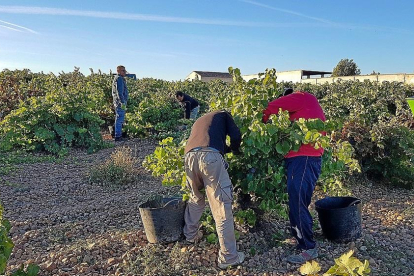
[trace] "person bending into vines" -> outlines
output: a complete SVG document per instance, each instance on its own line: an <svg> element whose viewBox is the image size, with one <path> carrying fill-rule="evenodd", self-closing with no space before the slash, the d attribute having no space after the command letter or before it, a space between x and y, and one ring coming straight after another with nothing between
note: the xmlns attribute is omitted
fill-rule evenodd
<svg viewBox="0 0 414 276"><path fill-rule="evenodd" d="M185 119L196 119L200 108L199 103L198 101L186 94L181 91L177 91L176 93L176 97L179 102L184 106L185 110Z"/></svg>
<svg viewBox="0 0 414 276"><path fill-rule="evenodd" d="M289 151L284 157L285 166L287 175L287 187L289 198L289 216L292 234L296 239L298 243L296 248L299 252L288 257L287 261L293 263L301 264L318 257L318 253L313 235L313 224L312 217L308 208L309 207L315 186L321 172L321 157L324 151L321 147L317 149L311 144L302 144L298 151ZM317 119L326 120L324 113L316 97L309 93L301 91L292 92L294 91L286 88L283 96L269 103L267 108L263 112L263 123L267 122L271 114L278 114L280 108L289 112L289 117L292 122L301 118L308 119Z"/></svg>
<svg viewBox="0 0 414 276"><path fill-rule="evenodd" d="M196 120L192 128L191 133L185 148L185 169L187 176L187 185L190 191L190 197L185 212L185 225L183 230L187 243L196 243L200 237L199 226L199 222L205 207L205 196L207 196L211 211L216 224L217 233L219 240L220 248L218 260L218 266L222 269L242 263L245 257L244 252L237 252L234 228L234 223L232 210L233 192L232 184L227 171L228 165L224 158L224 154L231 152L238 155L241 141L241 134L231 115L224 111L217 111L208 113ZM226 146L226 136L230 136L230 146ZM205 194L201 191L205 189Z"/></svg>

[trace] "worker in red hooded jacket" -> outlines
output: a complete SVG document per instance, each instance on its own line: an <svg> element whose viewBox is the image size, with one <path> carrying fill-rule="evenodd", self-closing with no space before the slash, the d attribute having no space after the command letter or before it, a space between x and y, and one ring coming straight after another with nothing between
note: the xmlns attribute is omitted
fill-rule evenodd
<svg viewBox="0 0 414 276"><path fill-rule="evenodd" d="M302 264L319 256L313 236L313 232L312 228L313 224L312 218L308 209L316 183L321 171L321 157L324 151L321 147L316 150L312 144L302 144L298 151L289 151L285 156L285 165L287 176L287 187L289 198L289 216L291 227L291 232L298 242L297 249L299 254L293 254L288 257L287 261L293 263ZM267 108L263 112L263 123L267 122L271 114L278 114L280 109L289 112L289 117L292 122L301 118L308 119L317 119L326 120L324 113L316 97L308 92L300 91L293 92L293 89L286 89L283 96L269 103Z"/></svg>

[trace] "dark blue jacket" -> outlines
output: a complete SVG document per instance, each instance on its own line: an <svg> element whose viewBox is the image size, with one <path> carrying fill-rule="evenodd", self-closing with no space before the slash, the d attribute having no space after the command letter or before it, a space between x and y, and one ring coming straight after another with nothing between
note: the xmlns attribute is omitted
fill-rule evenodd
<svg viewBox="0 0 414 276"><path fill-rule="evenodd" d="M185 94L183 95L183 99L181 102L185 107L185 118L187 119L191 118L190 117L191 110L198 106L200 106L199 105L198 101L189 96L190 95Z"/></svg>
<svg viewBox="0 0 414 276"><path fill-rule="evenodd" d="M115 107L118 107L122 104L126 104L128 99L128 91L125 78L117 74L114 78L112 86L112 90L113 102Z"/></svg>

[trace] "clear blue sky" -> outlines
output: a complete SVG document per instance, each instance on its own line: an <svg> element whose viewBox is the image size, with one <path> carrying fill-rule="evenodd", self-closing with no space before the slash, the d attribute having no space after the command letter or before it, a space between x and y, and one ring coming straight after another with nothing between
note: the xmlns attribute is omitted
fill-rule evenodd
<svg viewBox="0 0 414 276"><path fill-rule="evenodd" d="M251 74L262 72L267 68L275 68L279 71L303 69L331 71L342 57L354 59L363 74L369 74L374 70L381 73L414 73L414 0L341 1L323 0L318 1L234 0L221 1L181 0L110 1L64 0L55 1L37 0L1 0L0 5L0 70L29 68L34 72L42 71L49 72L72 71L75 66L80 67L82 72L87 74L90 68L107 72L120 64L124 64L130 73L136 73L139 78L150 77L172 80L183 79L193 70L226 72L229 66L241 68L242 74Z"/></svg>

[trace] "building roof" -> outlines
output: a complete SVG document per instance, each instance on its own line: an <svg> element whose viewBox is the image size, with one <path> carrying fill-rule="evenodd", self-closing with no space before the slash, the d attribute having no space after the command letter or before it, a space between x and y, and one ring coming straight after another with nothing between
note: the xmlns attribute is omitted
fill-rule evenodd
<svg viewBox="0 0 414 276"><path fill-rule="evenodd" d="M225 78L232 78L232 77L229 73L221 72L217 72L199 71L193 71L198 74L202 77L208 77Z"/></svg>
<svg viewBox="0 0 414 276"><path fill-rule="evenodd" d="M306 76L310 75L308 76L315 75L321 75L332 74L332 72L324 71L320 71L306 70L302 70L302 75Z"/></svg>

